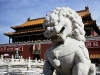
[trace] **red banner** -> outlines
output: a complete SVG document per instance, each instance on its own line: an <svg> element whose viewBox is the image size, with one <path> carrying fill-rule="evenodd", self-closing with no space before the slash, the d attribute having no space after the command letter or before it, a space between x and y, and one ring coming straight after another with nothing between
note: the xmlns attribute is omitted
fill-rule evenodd
<svg viewBox="0 0 100 75"><path fill-rule="evenodd" d="M100 41L86 41L85 44L87 48L100 48Z"/></svg>
<svg viewBox="0 0 100 75"><path fill-rule="evenodd" d="M0 46L0 52L14 52L16 49L17 47L19 51L23 51L23 46Z"/></svg>

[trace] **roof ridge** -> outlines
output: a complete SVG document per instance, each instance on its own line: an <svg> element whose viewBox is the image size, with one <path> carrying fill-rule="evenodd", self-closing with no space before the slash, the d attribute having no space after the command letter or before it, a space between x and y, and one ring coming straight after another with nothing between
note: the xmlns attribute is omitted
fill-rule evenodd
<svg viewBox="0 0 100 75"><path fill-rule="evenodd" d="M87 5L84 10L80 10L75 12L79 12L88 11L89 13L89 7Z"/></svg>
<svg viewBox="0 0 100 75"><path fill-rule="evenodd" d="M42 17L40 18L32 19L26 21L31 21L35 20L44 19L46 17Z"/></svg>

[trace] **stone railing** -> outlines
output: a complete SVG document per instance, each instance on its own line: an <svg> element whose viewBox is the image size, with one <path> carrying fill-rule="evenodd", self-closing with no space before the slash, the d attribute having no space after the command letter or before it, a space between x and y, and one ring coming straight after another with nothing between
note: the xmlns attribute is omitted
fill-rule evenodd
<svg viewBox="0 0 100 75"><path fill-rule="evenodd" d="M0 72L7 71L15 71L13 70L18 71L24 71L31 70L37 68L42 69L43 65L44 65L44 61L42 59L40 60L31 60L30 57L27 59L23 59L23 58L21 55L19 59L14 59L13 55L11 58L3 58L3 55L1 55L0 62Z"/></svg>
<svg viewBox="0 0 100 75"><path fill-rule="evenodd" d="M100 72L96 72L96 75L100 75Z"/></svg>
<svg viewBox="0 0 100 75"><path fill-rule="evenodd" d="M36 71L22 71L20 72L0 72L0 75L45 75Z"/></svg>
<svg viewBox="0 0 100 75"><path fill-rule="evenodd" d="M27 59L23 59L23 58L21 55L19 59L14 59L13 55L11 58L3 58L3 55L1 55L0 62L0 75L43 75L45 74L42 74L43 70L44 61L42 59L40 60L31 60L30 57ZM55 72L52 74L55 75Z"/></svg>
<svg viewBox="0 0 100 75"><path fill-rule="evenodd" d="M42 74L43 70L44 61L42 60L31 60L30 57L27 59L23 59L23 58L21 55L19 59L14 59L13 55L11 58L3 58L3 55L1 55L0 62L0 75L44 75ZM100 72L97 72L96 75L100 75ZM54 71L53 75L56 75Z"/></svg>

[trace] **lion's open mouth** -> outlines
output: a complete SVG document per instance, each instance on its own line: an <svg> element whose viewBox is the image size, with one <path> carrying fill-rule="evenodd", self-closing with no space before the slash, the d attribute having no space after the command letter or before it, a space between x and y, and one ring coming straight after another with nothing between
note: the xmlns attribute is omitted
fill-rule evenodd
<svg viewBox="0 0 100 75"><path fill-rule="evenodd" d="M51 37L51 40L54 41L62 37L61 36L61 35L65 29L65 27L62 27L59 34L55 34L57 35Z"/></svg>
<svg viewBox="0 0 100 75"><path fill-rule="evenodd" d="M56 42L62 37L58 36L54 36L50 39L54 42Z"/></svg>
<svg viewBox="0 0 100 75"><path fill-rule="evenodd" d="M51 39L51 40L55 40L60 36L54 35L56 36L52 36Z"/></svg>

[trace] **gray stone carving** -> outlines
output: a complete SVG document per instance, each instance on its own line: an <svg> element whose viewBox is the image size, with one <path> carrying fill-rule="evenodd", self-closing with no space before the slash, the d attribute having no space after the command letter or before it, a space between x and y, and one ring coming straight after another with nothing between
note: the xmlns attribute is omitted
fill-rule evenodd
<svg viewBox="0 0 100 75"><path fill-rule="evenodd" d="M95 65L91 63L90 59L89 58L89 54L87 49L84 44L85 40L85 36L84 38L85 33L84 29L84 25L80 16L73 10L68 7L67 8L63 7L59 7L53 10L45 16L43 27L45 28L44 36L50 39L51 39L52 43L52 47L51 45L46 51L44 57L45 55L45 63L43 69L43 74L46 75L52 75L54 70L56 70L56 75L95 75L96 71L95 70Z"/></svg>

